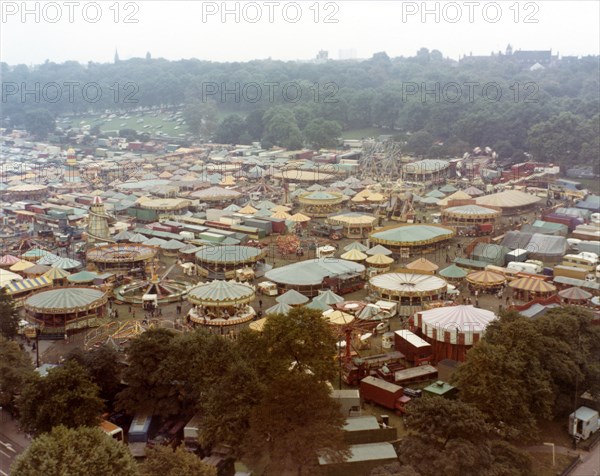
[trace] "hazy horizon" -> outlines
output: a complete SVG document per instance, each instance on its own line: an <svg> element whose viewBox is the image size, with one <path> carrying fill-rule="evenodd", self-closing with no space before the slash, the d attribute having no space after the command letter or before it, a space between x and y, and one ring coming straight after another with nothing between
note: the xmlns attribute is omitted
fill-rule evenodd
<svg viewBox="0 0 600 476"><path fill-rule="evenodd" d="M465 55L487 55L504 51L509 43L516 50L550 50L562 56L600 55L600 1L550 2L448 2L350 1L332 2L159 2L149 1L127 2L79 2L79 6L70 7L68 2L3 2L1 10L0 60L13 66L18 64L39 65L47 60L57 63L68 61L111 63L117 49L121 60L144 57L148 51L154 57L173 61L194 59L218 62L244 62L267 59L286 61L303 61L314 59L320 50L328 51L330 59L339 59L342 49L346 58L366 59L383 50L391 57L412 56L422 47L441 51L445 57L456 60Z"/></svg>

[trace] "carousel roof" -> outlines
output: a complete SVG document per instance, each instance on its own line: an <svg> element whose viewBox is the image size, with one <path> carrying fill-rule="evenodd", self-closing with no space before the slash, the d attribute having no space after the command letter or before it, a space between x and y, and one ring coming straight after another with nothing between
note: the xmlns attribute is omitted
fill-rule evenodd
<svg viewBox="0 0 600 476"><path fill-rule="evenodd" d="M311 218L301 213L296 213L289 218L289 222L290 221L298 223L307 222L311 220Z"/></svg>
<svg viewBox="0 0 600 476"><path fill-rule="evenodd" d="M407 269L415 270L432 271L437 271L439 268L439 266L425 258L418 258L418 259L406 265Z"/></svg>
<svg viewBox="0 0 600 476"><path fill-rule="evenodd" d="M246 205L238 210L237 213L250 215L255 214L258 210L250 205Z"/></svg>
<svg viewBox="0 0 600 476"><path fill-rule="evenodd" d="M479 196L484 194L484 192L477 188L473 186L471 186L464 190L464 192L473 197Z"/></svg>
<svg viewBox="0 0 600 476"><path fill-rule="evenodd" d="M323 311L330 309L331 309L330 305L322 301L321 301L314 299L309 303L304 306L307 308Z"/></svg>
<svg viewBox="0 0 600 476"><path fill-rule="evenodd" d="M541 279L527 277L523 277L512 281L509 284L510 287L524 291L533 292L546 293L550 293L556 291L556 287L554 285L547 282Z"/></svg>
<svg viewBox="0 0 600 476"><path fill-rule="evenodd" d="M12 272L8 270L0 268L0 287L4 287L7 284L12 281L18 280L22 280L24 278L18 274Z"/></svg>
<svg viewBox="0 0 600 476"><path fill-rule="evenodd" d="M228 264L253 262L259 259L265 253L260 248L247 246L231 245L217 246L204 246L196 254L197 261L212 263L230 263Z"/></svg>
<svg viewBox="0 0 600 476"><path fill-rule="evenodd" d="M301 305L306 303L310 300L307 297L295 290L291 289L276 298L277 303L283 303L291 306L296 305Z"/></svg>
<svg viewBox="0 0 600 476"><path fill-rule="evenodd" d="M491 311L475 307L471 305L460 305L456 306L441 307L419 312L423 323L431 327L435 327L440 329L451 330L455 329L460 332L482 332L492 321L497 319L497 316ZM443 339L445 334L441 331L438 335Z"/></svg>
<svg viewBox="0 0 600 476"><path fill-rule="evenodd" d="M116 241L129 241L133 234L130 232L125 230L113 236L113 239Z"/></svg>
<svg viewBox="0 0 600 476"><path fill-rule="evenodd" d="M7 255L3 255L0 259L0 266L8 266L12 265L16 263L21 260L17 257L9 254L5 254Z"/></svg>
<svg viewBox="0 0 600 476"><path fill-rule="evenodd" d="M466 200L471 199L471 196L461 190L459 190L444 198L438 202L438 205L442 206L446 206L450 201L455 200Z"/></svg>
<svg viewBox="0 0 600 476"><path fill-rule="evenodd" d="M430 225L405 225L401 226L396 226L370 234L372 240L386 244L398 245L402 244L411 245L423 245L451 238L455 234L452 229L440 226Z"/></svg>
<svg viewBox="0 0 600 476"><path fill-rule="evenodd" d="M457 191L458 189L452 185L451 184L447 184L442 187L439 190L444 193L452 193Z"/></svg>
<svg viewBox="0 0 600 476"><path fill-rule="evenodd" d="M66 287L39 292L26 299L25 304L25 308L39 312L53 313L66 312L73 312L77 310L97 307L106 302L107 298L106 293L96 288L74 287Z"/></svg>
<svg viewBox="0 0 600 476"><path fill-rule="evenodd" d="M425 197L432 198L440 199L445 197L445 194L442 192L438 190L432 190L425 195Z"/></svg>
<svg viewBox="0 0 600 476"><path fill-rule="evenodd" d="M83 265L80 261L69 258L64 257L60 257L50 263L52 267L57 268L68 270L77 268ZM40 262L37 263L40 264Z"/></svg>
<svg viewBox="0 0 600 476"><path fill-rule="evenodd" d="M343 302L345 299L335 293L331 290L327 290L317 296L313 300L313 302L316 301L327 304L327 305L334 304L339 302Z"/></svg>
<svg viewBox="0 0 600 476"><path fill-rule="evenodd" d="M216 280L209 283L200 284L189 291L187 297L190 302L197 304L208 306L227 306L235 304L240 304L249 302L254 299L255 293L253 288L245 284L227 281Z"/></svg>
<svg viewBox="0 0 600 476"><path fill-rule="evenodd" d="M176 251L174 250L179 250L187 246L186 244L180 241L173 239L171 239L159 247L164 250L171 250Z"/></svg>
<svg viewBox="0 0 600 476"><path fill-rule="evenodd" d="M67 271L63 269L51 267L49 271L48 271L43 275L49 279L54 280L56 280L63 279L68 277L72 274Z"/></svg>
<svg viewBox="0 0 600 476"><path fill-rule="evenodd" d="M357 250L362 252L366 252L368 249L368 247L359 242L355 241L344 247L343 250L346 251Z"/></svg>
<svg viewBox="0 0 600 476"><path fill-rule="evenodd" d="M475 199L478 205L483 205L494 206L502 208L512 208L521 207L534 204L539 202L542 198L515 190L507 190L505 191L489 195L482 196Z"/></svg>
<svg viewBox="0 0 600 476"><path fill-rule="evenodd" d="M451 264L451 265L443 269L439 273L439 275L445 278L454 279L459 279L463 278L467 276L468 272L455 264Z"/></svg>
<svg viewBox="0 0 600 476"><path fill-rule="evenodd" d="M481 271L477 271L469 273L466 277L467 281L477 285L491 286L495 286L500 285L506 282L505 277L501 274L486 270Z"/></svg>
<svg viewBox="0 0 600 476"><path fill-rule="evenodd" d="M280 314L287 315L292 309L292 307L288 304L283 302L279 302L273 306L269 308L265 311L265 314Z"/></svg>
<svg viewBox="0 0 600 476"><path fill-rule="evenodd" d="M229 205L223 209L224 211L231 212L238 212L241 208L241 207L235 204L231 204Z"/></svg>
<svg viewBox="0 0 600 476"><path fill-rule="evenodd" d="M213 200L213 201L225 199L234 199L240 197L241 193L234 190L227 189L219 187L210 187L203 190L196 191L191 194L192 197L201 200Z"/></svg>
<svg viewBox="0 0 600 476"><path fill-rule="evenodd" d="M306 200L315 201L333 201L341 199L341 194L337 193L332 193L324 191L315 191L310 193L299 197L300 201Z"/></svg>
<svg viewBox="0 0 600 476"><path fill-rule="evenodd" d="M19 260L19 261L9 267L9 270L15 272L20 272L25 270L30 267L34 266L34 263L24 260Z"/></svg>
<svg viewBox="0 0 600 476"><path fill-rule="evenodd" d="M361 261L365 260L368 256L368 255L361 251L357 249L352 249L339 256L343 259L353 261Z"/></svg>
<svg viewBox="0 0 600 476"><path fill-rule="evenodd" d="M292 217L291 216L289 213L280 210L276 212L271 215L271 218L281 219L288 220Z"/></svg>
<svg viewBox="0 0 600 476"><path fill-rule="evenodd" d="M372 256L377 255L382 255L389 256L393 254L392 251L385 247L381 245L377 245L365 251L367 254Z"/></svg>
<svg viewBox="0 0 600 476"><path fill-rule="evenodd" d="M340 259L320 258L321 259L307 260L294 263L267 271L265 274L266 278L277 283L301 286L320 286L324 278L329 277L333 277L349 273L364 273L365 267L361 264Z"/></svg>
<svg viewBox="0 0 600 476"><path fill-rule="evenodd" d="M322 316L329 323L335 325L344 325L349 324L355 320L355 317L351 314L338 310L330 310L324 312Z"/></svg>
<svg viewBox="0 0 600 476"><path fill-rule="evenodd" d="M52 268L49 266L37 264L36 264L30 267L29 267L23 271L25 274L30 275L40 275L44 274L50 270Z"/></svg>
<svg viewBox="0 0 600 476"><path fill-rule="evenodd" d="M38 264L47 265L52 265L59 257L59 256L49 252L46 252L37 262Z"/></svg>
<svg viewBox="0 0 600 476"><path fill-rule="evenodd" d="M484 216L489 215L496 216L500 214L500 212L496 210L488 208L483 207L478 205L464 205L462 206L452 207L444 209L444 213L453 215L474 217L477 216Z"/></svg>
<svg viewBox="0 0 600 476"><path fill-rule="evenodd" d="M94 281L98 277L97 273L85 270L80 271L80 272L72 274L67 277L67 281L75 283L89 283Z"/></svg>
<svg viewBox="0 0 600 476"><path fill-rule="evenodd" d="M388 265L393 263L394 259L390 257L383 254L374 254L376 255L369 256L366 260L367 264L380 265Z"/></svg>
<svg viewBox="0 0 600 476"><path fill-rule="evenodd" d="M367 214L352 212L329 217L328 220L329 221L337 223L342 223L348 225L373 225L377 221L377 217Z"/></svg>
<svg viewBox="0 0 600 476"><path fill-rule="evenodd" d="M436 276L430 275L406 273L388 273L375 276L370 279L370 285L388 293L398 295L415 296L433 294L446 291L447 287L447 282L443 279Z"/></svg>
<svg viewBox="0 0 600 476"><path fill-rule="evenodd" d="M581 301L585 301L589 300L592 296L592 294L578 287L571 287L562 290L558 292L559 296L564 299L571 300Z"/></svg>

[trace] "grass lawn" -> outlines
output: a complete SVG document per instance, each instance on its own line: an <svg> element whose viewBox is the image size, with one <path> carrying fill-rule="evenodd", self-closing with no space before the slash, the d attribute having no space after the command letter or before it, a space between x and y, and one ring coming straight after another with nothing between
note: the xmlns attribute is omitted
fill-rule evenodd
<svg viewBox="0 0 600 476"><path fill-rule="evenodd" d="M581 182L582 186L587 189L592 193L597 195L600 194L600 180L598 179L573 179L576 181Z"/></svg>
<svg viewBox="0 0 600 476"><path fill-rule="evenodd" d="M364 138L371 137L375 138L381 135L388 135L394 132L386 129L370 128L366 128L364 129L356 129L345 131L342 134L343 139L350 140L359 140Z"/></svg>

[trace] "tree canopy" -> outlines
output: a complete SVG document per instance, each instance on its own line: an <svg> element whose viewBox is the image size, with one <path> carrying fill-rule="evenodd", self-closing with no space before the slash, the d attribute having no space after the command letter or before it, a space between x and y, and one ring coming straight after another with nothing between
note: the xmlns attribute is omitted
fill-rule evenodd
<svg viewBox="0 0 600 476"><path fill-rule="evenodd" d="M493 438L493 430L485 421L485 416L477 408L459 400L455 401L439 397L415 399L407 407L407 424L410 434L399 442L397 450L401 465L412 467L420 476L433 476L441 474L452 476L486 476L503 475L526 476L531 474L531 463L527 456L507 443Z"/></svg>
<svg viewBox="0 0 600 476"><path fill-rule="evenodd" d="M174 452L172 448L159 445L147 450L145 459L140 465L140 476L217 476L217 472L216 468L209 466L204 463L194 454L187 451L180 445Z"/></svg>
<svg viewBox="0 0 600 476"><path fill-rule="evenodd" d="M24 453L19 456L11 468L11 474L18 476L73 476L90 475L135 476L139 475L137 465L127 446L113 439L98 428L67 428L63 426L57 426L51 432L38 436Z"/></svg>
<svg viewBox="0 0 600 476"><path fill-rule="evenodd" d="M550 311L540 318L532 320L513 312L505 313L487 328L485 338L474 346L468 353L466 362L458 369L454 380L460 390L460 398L476 407L486 415L486 419L506 438L530 438L536 435L538 420L566 414L572 407L576 380L580 389L589 389L596 398L600 395L598 386L600 351L599 345L600 329L592 324L590 314L578 308L562 307Z"/></svg>
<svg viewBox="0 0 600 476"><path fill-rule="evenodd" d="M29 355L23 350L19 346L16 342L7 340L0 336L0 406L7 409L14 414L16 397L20 394L22 390L30 380L35 379L36 375Z"/></svg>
<svg viewBox="0 0 600 476"><path fill-rule="evenodd" d="M13 339L18 334L19 316L14 304L14 300L12 298L7 292L5 288L0 288L0 335L1 335L8 339Z"/></svg>
<svg viewBox="0 0 600 476"><path fill-rule="evenodd" d="M52 428L61 425L70 428L85 426L95 427L105 405L98 395L99 389L90 379L85 369L75 362L71 361L64 365L49 370L47 376L34 378L24 388L17 402L22 427L35 434L50 432Z"/></svg>

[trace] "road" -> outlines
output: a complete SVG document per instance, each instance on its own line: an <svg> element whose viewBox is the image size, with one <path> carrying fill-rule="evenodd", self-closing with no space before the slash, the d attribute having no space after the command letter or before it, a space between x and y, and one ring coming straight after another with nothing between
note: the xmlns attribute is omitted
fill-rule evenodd
<svg viewBox="0 0 600 476"><path fill-rule="evenodd" d="M7 476L10 472L10 467L18 455L24 451L24 448L5 435L0 432L0 476Z"/></svg>
<svg viewBox="0 0 600 476"><path fill-rule="evenodd" d="M10 467L18 455L25 450L29 443L24 434L18 431L17 424L6 411L0 409L0 476L7 476L10 472Z"/></svg>
<svg viewBox="0 0 600 476"><path fill-rule="evenodd" d="M597 444L593 450L590 453L582 455L583 462L576 467L570 474L570 476L600 476L600 444Z"/></svg>

